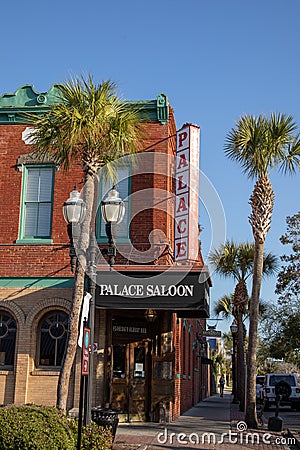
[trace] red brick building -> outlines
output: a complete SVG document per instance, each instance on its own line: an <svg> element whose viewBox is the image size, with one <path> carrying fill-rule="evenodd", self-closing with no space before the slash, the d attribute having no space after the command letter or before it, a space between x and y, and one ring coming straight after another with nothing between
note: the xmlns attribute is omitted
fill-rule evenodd
<svg viewBox="0 0 300 450"><path fill-rule="evenodd" d="M165 95L161 94L155 100L139 102L145 135L140 156L133 164L129 163L120 169L117 189L126 203L126 214L120 227L117 243L117 256L114 268L111 272L104 256L100 258L97 268L93 394L92 405L108 404L124 417L133 420L157 420L159 412L164 412L171 420L209 394L206 343L202 333L206 326L205 320L209 315L209 295L210 279L204 267L199 247L193 258L184 256L191 246L192 225L186 228L188 218L182 205L176 201L176 125L174 115ZM24 112L46 112L55 100L55 85L47 93L36 93L30 85L19 88L14 94L5 94L0 97L0 325L0 404L14 403L18 404L29 403L55 405L57 383L67 336L73 277L70 271L69 244L66 228L61 207L76 183L78 190L83 187L81 166L75 164L67 174L51 162L39 161L33 156ZM70 381L68 408L78 407L81 365L79 350ZM100 249L107 247L107 239L99 213L96 222L96 239ZM100 176L99 193L100 200L110 187ZM156 319L151 323L144 315L149 308L155 311ZM179 175L179 189L186 186L184 175ZM187 230L183 240L175 234L178 229ZM195 209L194 216L198 226L198 214ZM192 213L193 203L191 199L189 209ZM198 184L192 189L197 192Z"/></svg>

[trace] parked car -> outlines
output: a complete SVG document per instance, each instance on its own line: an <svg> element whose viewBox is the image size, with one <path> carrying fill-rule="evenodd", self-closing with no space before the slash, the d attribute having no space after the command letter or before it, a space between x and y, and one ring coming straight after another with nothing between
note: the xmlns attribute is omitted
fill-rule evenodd
<svg viewBox="0 0 300 450"><path fill-rule="evenodd" d="M265 376L263 375L259 375L257 376L256 377L256 397L257 399L261 398L261 391L263 387Z"/></svg>
<svg viewBox="0 0 300 450"><path fill-rule="evenodd" d="M265 403L265 412L269 409L271 405L276 405L276 396L280 396L280 405L288 405L300 412L300 391L296 374L278 374L274 373L272 374L266 374L264 380L263 386L261 391L260 391Z"/></svg>

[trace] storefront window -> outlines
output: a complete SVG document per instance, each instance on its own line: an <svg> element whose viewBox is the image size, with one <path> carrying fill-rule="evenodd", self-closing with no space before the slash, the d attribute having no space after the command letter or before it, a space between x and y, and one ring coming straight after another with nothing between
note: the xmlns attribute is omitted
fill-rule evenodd
<svg viewBox="0 0 300 450"><path fill-rule="evenodd" d="M125 350L125 346L114 346L113 349L113 377L116 378L125 378L125 358L126 354Z"/></svg>
<svg viewBox="0 0 300 450"><path fill-rule="evenodd" d="M16 335L16 323L12 316L6 312L0 311L0 366L13 366L14 362L15 349Z"/></svg>
<svg viewBox="0 0 300 450"><path fill-rule="evenodd" d="M154 372L154 378L158 380L172 380L173 376L173 365L172 361L163 361L157 360L159 361L155 361Z"/></svg>

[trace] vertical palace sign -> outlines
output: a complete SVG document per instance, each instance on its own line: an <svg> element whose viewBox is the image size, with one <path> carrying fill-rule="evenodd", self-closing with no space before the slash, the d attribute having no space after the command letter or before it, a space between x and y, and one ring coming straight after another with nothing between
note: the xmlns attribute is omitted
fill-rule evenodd
<svg viewBox="0 0 300 450"><path fill-rule="evenodd" d="M175 215L175 261L193 261L197 259L199 245L198 242L198 199L199 177L199 138L200 130L198 126L191 124L185 124L177 133L176 164L176 192Z"/></svg>

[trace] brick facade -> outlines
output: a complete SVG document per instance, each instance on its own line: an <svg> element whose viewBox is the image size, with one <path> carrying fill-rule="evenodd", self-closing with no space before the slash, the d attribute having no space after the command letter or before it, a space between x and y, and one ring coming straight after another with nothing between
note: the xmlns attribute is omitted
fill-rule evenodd
<svg viewBox="0 0 300 450"><path fill-rule="evenodd" d="M80 165L74 165L69 172L55 169L51 244L18 244L20 221L20 204L22 193L22 166L18 165L19 157L33 151L21 138L27 124L13 122L0 124L0 276L0 311L8 312L15 320L17 325L15 358L13 368L4 365L0 371L0 404L14 403L18 404L29 403L55 405L59 369L49 367L40 367L38 360L39 333L41 320L47 313L56 310L69 313L73 281L70 271L69 246L65 223L62 214L62 206L75 184L81 190L83 177ZM161 160L161 155L173 157L176 145L176 126L173 111L169 106L169 116L166 124L156 120L149 120L144 123L145 135L141 151L148 153L152 171L141 176L138 169L132 169L132 194L154 188L158 190L158 196L152 199L152 207L141 211L131 221L130 236L133 246L140 252L147 252L151 246L149 236L154 230L158 230L170 246L157 247L157 254L143 266L147 271L156 266L167 267L173 265L172 244L174 240L174 193L173 166L169 159ZM200 345L202 331L205 327L205 319L189 319L177 318L175 312L172 316L171 327L162 331L172 334L174 361L174 392L168 408L171 420L209 394L208 377L208 367L201 364ZM98 350L94 357L94 375L93 404L104 404L107 400L106 386L110 378L110 357L112 338L109 334L108 311L97 309L95 320L95 340L98 344ZM80 357L78 353L71 377L68 402L68 408L77 407L79 399ZM137 264L128 257L127 244L119 244L116 267L127 267ZM167 319L168 315L162 312L159 317L162 325ZM200 253L195 265L201 268L203 263ZM152 410L158 399L149 402ZM170 193L162 198L159 192ZM162 242L154 235L154 242ZM137 201L144 202L142 195ZM163 203L163 208L155 205ZM162 354L159 348L156 353Z"/></svg>

